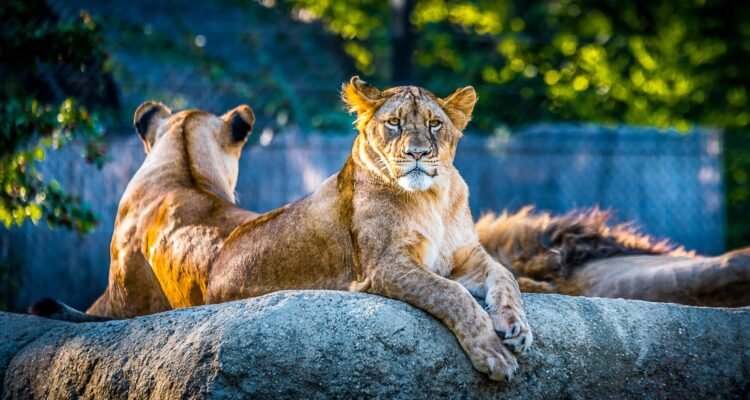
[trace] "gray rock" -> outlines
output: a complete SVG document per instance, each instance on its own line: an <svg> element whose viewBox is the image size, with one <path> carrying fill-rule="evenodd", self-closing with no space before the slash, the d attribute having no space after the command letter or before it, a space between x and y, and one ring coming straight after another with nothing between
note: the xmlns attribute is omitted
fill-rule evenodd
<svg viewBox="0 0 750 400"><path fill-rule="evenodd" d="M704 398L747 398L750 387L750 310L700 308L632 301L525 294L528 315L536 337L533 348L520 359L520 369L511 384L494 383L475 371L451 333L434 318L402 302L363 294L324 291L280 292L233 303L179 310L130 320L102 323L72 324L7 313L0 314L0 371L3 375L2 398L353 398Z"/></svg>

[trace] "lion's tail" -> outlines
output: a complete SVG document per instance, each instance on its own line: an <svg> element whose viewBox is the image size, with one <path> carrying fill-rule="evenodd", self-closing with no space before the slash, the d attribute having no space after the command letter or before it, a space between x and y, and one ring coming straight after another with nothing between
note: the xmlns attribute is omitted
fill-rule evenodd
<svg viewBox="0 0 750 400"><path fill-rule="evenodd" d="M611 212L595 208L573 211L560 216L553 216L545 212L535 212L532 207L526 207L512 214L506 211L499 215L489 214L484 216L477 222L476 227L480 241L487 251L496 258L509 264L517 275L542 280L569 278L574 270L586 263L598 259L617 256L647 254L664 255L694 255L683 248L672 245L667 240L659 241L648 235L640 233L631 223L617 224L610 223Z"/></svg>
<svg viewBox="0 0 750 400"><path fill-rule="evenodd" d="M45 298L33 304L28 310L30 314L51 319L77 323L86 322L101 322L111 320L111 318L88 314L69 306L64 303L52 298Z"/></svg>

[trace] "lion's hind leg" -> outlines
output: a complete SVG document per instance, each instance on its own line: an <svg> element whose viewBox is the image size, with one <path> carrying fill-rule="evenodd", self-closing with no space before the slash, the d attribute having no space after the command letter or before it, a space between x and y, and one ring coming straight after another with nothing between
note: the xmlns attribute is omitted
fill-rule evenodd
<svg viewBox="0 0 750 400"><path fill-rule="evenodd" d="M112 314L109 302L109 291L108 289L87 309L86 314L97 316L107 316Z"/></svg>

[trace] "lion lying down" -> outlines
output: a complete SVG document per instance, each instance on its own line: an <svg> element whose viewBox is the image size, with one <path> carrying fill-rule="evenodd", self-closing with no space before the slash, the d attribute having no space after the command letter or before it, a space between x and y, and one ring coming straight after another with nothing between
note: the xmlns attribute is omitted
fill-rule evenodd
<svg viewBox="0 0 750 400"><path fill-rule="evenodd" d="M527 207L514 214L486 215L477 222L476 227L481 242L488 252L511 267L523 292L552 293L598 297L623 298L701 306L730 307L750 306L750 248L741 249L716 257L700 257L683 249L638 233L630 224L608 225L609 213L596 209L572 212L561 216L552 216L546 213L534 213L531 207Z"/></svg>

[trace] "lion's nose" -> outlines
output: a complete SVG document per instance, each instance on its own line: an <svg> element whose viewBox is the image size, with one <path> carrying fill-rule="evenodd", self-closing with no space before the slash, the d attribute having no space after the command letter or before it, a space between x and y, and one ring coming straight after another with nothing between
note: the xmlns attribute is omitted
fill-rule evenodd
<svg viewBox="0 0 750 400"><path fill-rule="evenodd" d="M407 149L406 153L412 156L416 160L420 160L422 157L431 153L431 149L430 148L416 147L409 147L411 148Z"/></svg>

